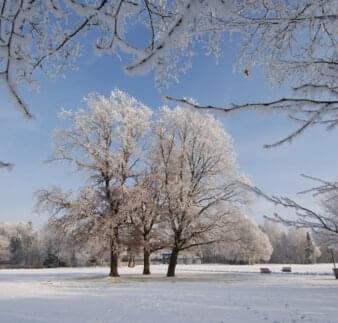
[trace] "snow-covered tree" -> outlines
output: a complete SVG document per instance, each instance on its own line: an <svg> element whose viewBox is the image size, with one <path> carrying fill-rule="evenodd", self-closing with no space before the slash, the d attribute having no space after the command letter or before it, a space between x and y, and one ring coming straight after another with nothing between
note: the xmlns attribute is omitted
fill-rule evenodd
<svg viewBox="0 0 338 323"><path fill-rule="evenodd" d="M161 110L160 119L155 130L155 140L153 148L153 160L156 161L160 178L163 203L163 214L167 223L167 236L172 250L167 275L174 276L177 259L179 252L195 247L216 242L222 239L222 232L227 231L236 219L232 218L231 207L237 202L242 202L237 182L240 178L237 170L235 157L233 152L232 141L221 125L211 116L178 107L172 110L165 107Z"/></svg>
<svg viewBox="0 0 338 323"><path fill-rule="evenodd" d="M303 229L290 228L287 233L286 238L287 236L286 243L287 256L284 262L295 263L303 263L307 264L311 263L315 263L320 254L319 248L315 244L311 237L309 232Z"/></svg>
<svg viewBox="0 0 338 323"><path fill-rule="evenodd" d="M118 276L118 260L121 247L121 230L128 220L128 213L125 207L129 188L138 172L137 167L140 160L141 148L140 143L149 126L150 110L135 99L123 92L114 90L109 97L90 95L87 99L87 107L74 112L68 111L63 111L60 116L71 121L71 127L56 132L55 141L55 153L53 160L66 161L83 173L87 186L78 194L72 195L57 189L41 191L38 196L40 207L53 213L56 224L80 241L94 237L99 237L108 247L111 257L110 265L111 271L110 276Z"/></svg>
<svg viewBox="0 0 338 323"><path fill-rule="evenodd" d="M0 263L8 263L10 258L9 247L9 237L7 229L7 225L3 224L5 223L0 223Z"/></svg>
<svg viewBox="0 0 338 323"><path fill-rule="evenodd" d="M41 266L41 262L38 233L33 228L32 224L30 222L26 223L0 223L0 261L14 266L37 267Z"/></svg>
<svg viewBox="0 0 338 323"><path fill-rule="evenodd" d="M39 247L42 260L42 265L46 267L73 266L80 264L80 263L75 255L75 249L77 252L76 256L82 251L88 249L88 244L84 243L80 248L77 241L72 240L70 234L69 236L61 226L57 226L55 221L50 220L42 227L39 233Z"/></svg>
<svg viewBox="0 0 338 323"><path fill-rule="evenodd" d="M266 219L261 227L263 232L267 235L273 248L273 251L270 258L270 262L275 263L283 263L288 262L288 243L287 232L281 228L279 224Z"/></svg>
<svg viewBox="0 0 338 323"><path fill-rule="evenodd" d="M243 215L238 215L238 221L233 226L232 230L225 235L222 241L213 245L202 248L203 254L203 261L208 262L227 263L250 264L269 261L273 249L268 237L253 220Z"/></svg>
<svg viewBox="0 0 338 323"><path fill-rule="evenodd" d="M270 262L275 263L315 263L321 253L318 247L307 230L300 228L297 229L293 227L289 228L289 230L282 229L278 223L275 223L267 219L262 226L262 230L267 234L273 247L273 252L271 256Z"/></svg>
<svg viewBox="0 0 338 323"><path fill-rule="evenodd" d="M267 235L261 231L257 224L251 219L245 216L241 216L241 220L238 224L238 226L234 232L238 238L238 242L231 245L224 250L228 250L228 259L233 261L251 264L261 262L265 262L269 261L273 250L272 246Z"/></svg>
<svg viewBox="0 0 338 323"><path fill-rule="evenodd" d="M14 265L22 266L24 261L24 255L21 238L18 236L12 236L10 239L9 247L10 257L10 264L16 266Z"/></svg>

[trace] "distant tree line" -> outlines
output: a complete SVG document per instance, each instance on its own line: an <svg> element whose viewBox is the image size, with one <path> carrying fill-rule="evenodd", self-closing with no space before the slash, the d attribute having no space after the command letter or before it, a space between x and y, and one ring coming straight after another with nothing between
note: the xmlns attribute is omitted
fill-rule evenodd
<svg viewBox="0 0 338 323"><path fill-rule="evenodd" d="M316 263L321 255L320 249L325 249L325 245L319 246L310 232L303 229L297 229L292 227L288 229L272 221L266 220L261 227L262 231L266 233L273 247L273 251L269 262L274 263L284 263L307 264ZM329 263L332 259L321 259Z"/></svg>
<svg viewBox="0 0 338 323"><path fill-rule="evenodd" d="M300 229L286 229L278 224L267 220L260 226L247 217L240 215L240 220L237 224L236 230L232 231L228 239L214 244L203 245L193 250L196 255L200 255L203 263L245 264L264 263L291 263L300 264L327 263L333 261L329 246L316 234ZM109 249L99 243L99 240L92 240L75 245L72 240L60 235L58 228L51 224L45 225L39 229L34 229L30 222L26 223L21 222L16 224L0 223L0 268L29 268L79 266L109 265L110 257ZM126 241L122 254L129 260L129 266L135 256L143 256L143 247L135 237ZM333 255L338 259L336 250Z"/></svg>
<svg viewBox="0 0 338 323"><path fill-rule="evenodd" d="M272 263L312 264L319 262L332 262L332 255L328 246L318 234L303 229L289 228L283 226L275 222L265 220L263 224L259 226L248 219L244 219L243 223L237 228L241 232L238 236L245 237L239 241L227 244L219 243L213 246L203 248L203 261L214 263L237 264Z"/></svg>
<svg viewBox="0 0 338 323"><path fill-rule="evenodd" d="M19 222L21 223L0 223L0 267L21 268L61 267L70 266L84 266L95 265L104 263L104 257L88 246L84 246L80 249L75 249L70 240L65 239L57 234L56 229L49 225L46 225L39 229L34 229L31 223ZM101 260L101 263L98 262L98 256ZM106 264L108 258L106 256Z"/></svg>

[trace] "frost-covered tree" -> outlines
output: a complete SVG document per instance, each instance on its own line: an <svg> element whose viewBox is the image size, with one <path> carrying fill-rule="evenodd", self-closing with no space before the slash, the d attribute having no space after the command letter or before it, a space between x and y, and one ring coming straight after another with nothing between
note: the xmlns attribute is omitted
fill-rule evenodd
<svg viewBox="0 0 338 323"><path fill-rule="evenodd" d="M155 136L153 150L153 160L156 161L160 178L163 203L163 214L167 223L166 233L172 250L168 268L167 276L174 276L179 252L202 245L214 243L222 239L222 232L227 230L236 220L231 215L231 208L236 202L240 202L240 193L236 183L240 178L237 170L235 157L233 152L232 141L221 125L211 115L205 115L178 107L172 110L166 107L161 110L160 118L155 130Z"/></svg>
<svg viewBox="0 0 338 323"><path fill-rule="evenodd" d="M273 248L273 251L270 258L270 262L275 263L284 263L289 261L285 260L288 258L288 242L287 233L281 228L279 224L266 219L261 227L263 232L267 235Z"/></svg>
<svg viewBox="0 0 338 323"><path fill-rule="evenodd" d="M9 249L9 242L10 242L8 233L7 229L7 225L4 223L0 223L0 263L8 263L10 258Z"/></svg>
<svg viewBox="0 0 338 323"><path fill-rule="evenodd" d="M213 245L202 248L203 254L203 261L206 262L227 263L246 264L250 264L269 261L273 249L268 237L253 220L243 215L238 215L238 221L234 225L231 231L225 234L223 241L220 242Z"/></svg>
<svg viewBox="0 0 338 323"><path fill-rule="evenodd" d="M10 256L10 264L15 266L16 265L20 266L23 265L24 259L24 255L21 238L18 236L14 236L10 238L9 248Z"/></svg>
<svg viewBox="0 0 338 323"><path fill-rule="evenodd" d="M257 224L251 219L241 215L241 220L238 226L234 232L239 239L237 243L230 244L225 250L227 250L227 255L228 259L238 263L246 263L251 264L261 262L268 262L271 256L273 249L271 244L267 235L261 231Z"/></svg>
<svg viewBox="0 0 338 323"><path fill-rule="evenodd" d="M293 227L289 228L289 230L282 229L278 223L275 223L267 219L262 226L262 230L267 234L273 247L273 252L271 256L270 262L275 263L315 263L317 259L321 254L321 253L315 242L312 238L309 232L304 229L300 228L297 229Z"/></svg>
<svg viewBox="0 0 338 323"><path fill-rule="evenodd" d="M40 207L52 213L57 224L79 241L98 236L108 247L111 256L110 267L110 276L118 276L118 260L121 249L121 230L126 224L128 220L128 213L125 207L129 188L138 172L138 163L140 159L141 147L140 143L149 126L150 110L135 99L120 91L114 90L109 98L93 94L87 98L87 107L74 112L64 110L60 116L71 121L71 127L56 131L54 161L64 161L69 163L77 170L83 173L87 186L78 194L72 195L57 189L41 191L38 196Z"/></svg>
<svg viewBox="0 0 338 323"><path fill-rule="evenodd" d="M39 246L39 239L38 232L34 230L32 225L29 221L28 223L0 223L0 241L1 245L0 249L0 262L6 263L14 266L33 267L37 267L41 266L41 256Z"/></svg>
<svg viewBox="0 0 338 323"><path fill-rule="evenodd" d="M315 263L320 254L319 248L315 244L311 237L309 232L303 229L290 228L287 233L286 237L287 237L286 241L287 257L285 262L294 263L304 263L306 264Z"/></svg>
<svg viewBox="0 0 338 323"><path fill-rule="evenodd" d="M0 265L4 263L10 262L9 261L9 255L8 244L8 240L0 234Z"/></svg>
<svg viewBox="0 0 338 323"><path fill-rule="evenodd" d="M22 243L24 258L24 262L25 266L30 267L37 267L41 266L41 260L39 246L39 239L38 232L34 230L32 223L28 222L17 226L17 231Z"/></svg>
<svg viewBox="0 0 338 323"><path fill-rule="evenodd" d="M77 240L72 240L73 236L67 233L62 226L58 226L59 223L53 218L48 221L39 231L39 247L43 266L48 267L71 266L75 266L81 264L85 264L78 261L78 256L83 250L87 250L89 242L87 243L83 243L80 248ZM77 251L75 256L75 250Z"/></svg>

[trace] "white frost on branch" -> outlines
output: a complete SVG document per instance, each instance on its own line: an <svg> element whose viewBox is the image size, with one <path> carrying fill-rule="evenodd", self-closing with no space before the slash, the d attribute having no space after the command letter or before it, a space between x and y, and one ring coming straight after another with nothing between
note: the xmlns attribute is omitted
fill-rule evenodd
<svg viewBox="0 0 338 323"><path fill-rule="evenodd" d="M169 81L177 80L179 74L189 69L198 44L202 44L206 54L221 55L220 44L225 31L240 30L236 19L246 20L238 14L252 1L246 0L237 2L213 0L177 0L173 1L143 0L28 0L0 0L0 77L17 106L28 116L32 115L20 92L20 85L25 84L36 87L37 71L51 76L63 74L67 69L74 67L79 56L88 47L88 34L93 35L93 46L96 52L114 55L123 54L127 59L127 71L132 74L154 71L157 84L162 85ZM141 28L146 30L142 44L133 42L130 34Z"/></svg>
<svg viewBox="0 0 338 323"><path fill-rule="evenodd" d="M263 101L245 104L225 104L224 106L200 105L185 99L169 98L171 99L200 109L211 109L228 113L232 112L249 110L278 112L286 115L296 124L296 129L285 137L264 147L274 147L290 141L312 126L322 125L328 130L336 128L338 124L338 117L337 110L338 106L337 93L338 58L337 54L338 42L338 2L333 0L323 1L282 1L259 0L257 1L239 1L228 13L227 19L223 20L223 32L234 30L239 32L242 36L242 48L238 63L237 70L249 76L253 67L257 65L263 67L269 80L277 85L284 84L293 87L293 95L283 98L268 102Z"/></svg>

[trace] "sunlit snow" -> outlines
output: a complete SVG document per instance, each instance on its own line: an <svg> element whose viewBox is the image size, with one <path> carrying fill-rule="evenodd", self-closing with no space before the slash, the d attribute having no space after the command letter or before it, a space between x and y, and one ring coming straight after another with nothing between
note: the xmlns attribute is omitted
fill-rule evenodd
<svg viewBox="0 0 338 323"><path fill-rule="evenodd" d="M108 277L108 268L101 267L91 268L35 269L0 270L0 323L25 322L158 322L254 322L337 322L338 312L338 282L334 279L330 263L318 265L291 265L293 273L289 274L280 272L283 265L264 265L272 269L272 274L260 274L259 269L262 265L244 266L218 265L178 265L176 278L165 278L165 265L152 266L152 275L148 277L141 276L142 267L138 266L132 269L121 267L121 278L113 279Z"/></svg>

